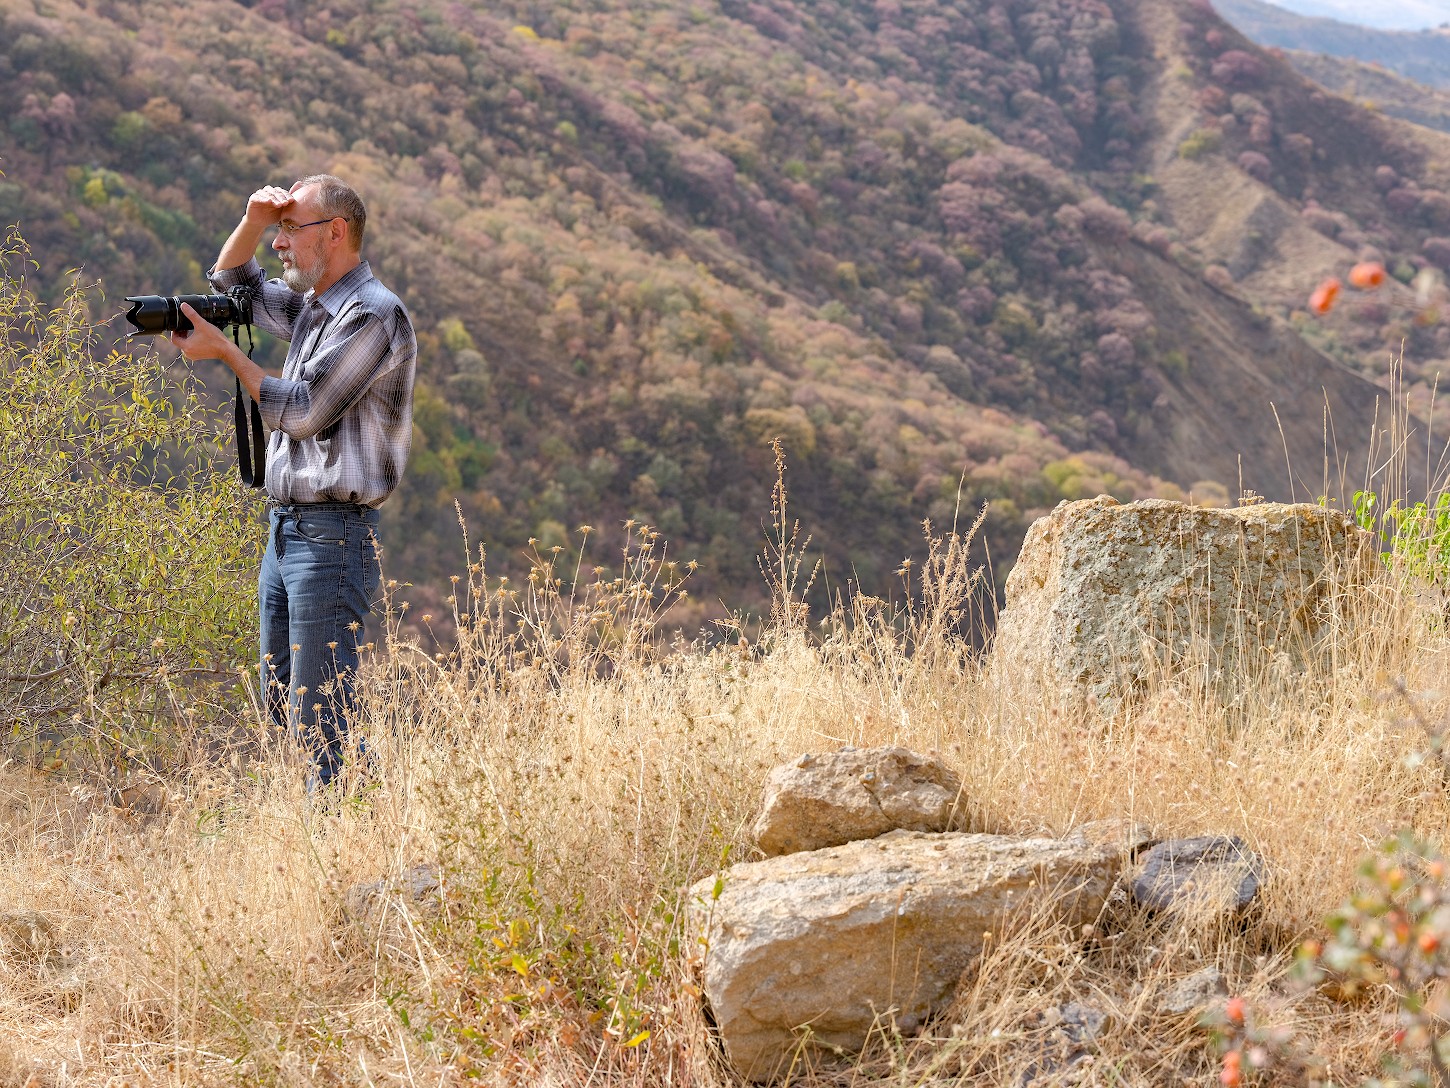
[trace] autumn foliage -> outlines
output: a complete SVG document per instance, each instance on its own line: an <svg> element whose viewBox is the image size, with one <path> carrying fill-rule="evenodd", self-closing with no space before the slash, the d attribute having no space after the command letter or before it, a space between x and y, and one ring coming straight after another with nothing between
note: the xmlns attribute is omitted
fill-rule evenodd
<svg viewBox="0 0 1450 1088"><path fill-rule="evenodd" d="M134 290L193 290L253 187L319 168L354 179L375 207L367 257L411 305L420 330L421 373L413 460L402 493L387 509L390 565L434 596L457 532L453 501L512 565L531 539L568 548L580 522L646 518L702 564L700 586L753 589L755 565L738 527L755 523L769 488L769 439L783 438L797 466L799 505L836 575L884 589L924 517L940 523L992 501L986 539L1006 558L1031 517L1066 497L1173 495L1196 483L1149 454L1188 372L1212 365L1153 287L1171 268L1233 296L1243 270L1203 262L1162 207L1149 169L1155 136L1139 94L1163 64L1133 17L1099 0L842 5L726 3L710 8L608 4L281 3L49 5L0 4L1 220L22 222L38 257L41 293L59 298L67 270L82 265L114 299ZM1429 182L1419 153L1365 115L1321 110L1307 84L1196 5L1182 6L1180 47L1201 123L1180 152L1208 169L1221 162L1276 191L1308 226L1381 263L1390 284L1449 257L1450 201ZM1405 341L1407 374L1443 352L1446 330L1366 306L1332 312L1318 343L1356 368L1381 365L1369 348ZM1287 315L1304 306L1298 297L1242 299Z"/></svg>

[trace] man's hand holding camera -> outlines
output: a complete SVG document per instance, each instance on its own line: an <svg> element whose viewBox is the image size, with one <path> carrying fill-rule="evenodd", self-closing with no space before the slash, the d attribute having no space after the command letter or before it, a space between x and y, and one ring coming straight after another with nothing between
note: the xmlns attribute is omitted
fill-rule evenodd
<svg viewBox="0 0 1450 1088"><path fill-rule="evenodd" d="M253 401L260 399L260 388L265 372L244 353L221 329L207 321L188 303L182 302L179 308L193 327L190 332L173 331L169 333L170 340L189 361L216 359L222 362L234 372Z"/></svg>

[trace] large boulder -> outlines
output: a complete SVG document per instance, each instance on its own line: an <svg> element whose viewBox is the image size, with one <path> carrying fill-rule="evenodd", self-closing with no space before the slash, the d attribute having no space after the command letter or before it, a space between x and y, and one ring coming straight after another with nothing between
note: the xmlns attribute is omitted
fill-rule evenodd
<svg viewBox="0 0 1450 1088"><path fill-rule="evenodd" d="M1153 672L1199 666L1206 678L1243 675L1264 668L1301 668L1316 655L1321 639L1345 609L1346 590L1367 583L1377 568L1372 539L1342 513L1313 504L1260 503L1231 509L1201 508L1163 499L1126 504L1104 497L1064 503L1031 526L1006 585L1006 607L999 621L994 654L999 667L1111 705L1141 686Z"/></svg>
<svg viewBox="0 0 1450 1088"><path fill-rule="evenodd" d="M892 832L875 839L733 866L719 878L704 879L690 889L691 928L701 947L704 991L732 1063L746 1079L765 1082L786 1069L797 1046L859 1051L871 1031L888 1025L907 1033L951 999L963 972L980 954L987 939L1012 919L1048 909L1076 927L1096 920L1136 840L1127 828L1110 834L1083 832L1062 840L959 833Z"/></svg>
<svg viewBox="0 0 1450 1088"><path fill-rule="evenodd" d="M845 748L832 753L802 755L796 761L776 767L767 780L763 809L753 829L758 846L768 856L823 848L876 837L892 830L945 831L950 827L962 792L959 777L939 757L922 755L901 747Z"/></svg>

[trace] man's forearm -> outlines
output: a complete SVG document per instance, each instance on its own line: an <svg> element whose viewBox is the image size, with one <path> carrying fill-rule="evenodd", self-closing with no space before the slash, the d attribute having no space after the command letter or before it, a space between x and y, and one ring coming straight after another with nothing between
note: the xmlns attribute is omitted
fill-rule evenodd
<svg viewBox="0 0 1450 1088"><path fill-rule="evenodd" d="M218 271L236 268L245 264L254 257L262 236L266 229L266 224L256 223L244 217L239 223L221 249L215 267Z"/></svg>

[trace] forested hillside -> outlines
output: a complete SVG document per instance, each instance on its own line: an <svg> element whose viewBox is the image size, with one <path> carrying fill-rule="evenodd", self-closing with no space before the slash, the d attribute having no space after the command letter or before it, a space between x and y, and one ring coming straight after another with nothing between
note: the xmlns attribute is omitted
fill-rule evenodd
<svg viewBox="0 0 1450 1088"><path fill-rule="evenodd" d="M505 560L527 546L576 548L579 526L639 518L659 527L679 560L699 559L696 596L737 600L759 580L753 565L774 471L769 440L783 438L794 506L832 575L882 591L920 540L920 522L993 501L986 537L1006 561L1029 519L1063 498L1185 493L1223 500L1243 485L1288 498L1287 445L1300 499L1323 491L1323 412L1327 399L1350 474L1362 476L1377 387L1402 341L1409 379L1427 390L1450 341L1403 282L1450 259L1450 208L1440 144L1319 90L1221 22L1208 4L1155 0L879 0L875 4L766 2L541 3L342 0L328 4L0 0L0 221L21 223L52 295L76 269L105 286L99 317L129 292L200 290L203 271L256 186L326 169L355 181L374 209L366 255L414 311L422 349L414 458L403 494L388 507L391 575L432 585L461 563L455 497L474 534ZM1400 280L1320 320L1302 311L1314 283L1365 256L1383 260Z"/></svg>

